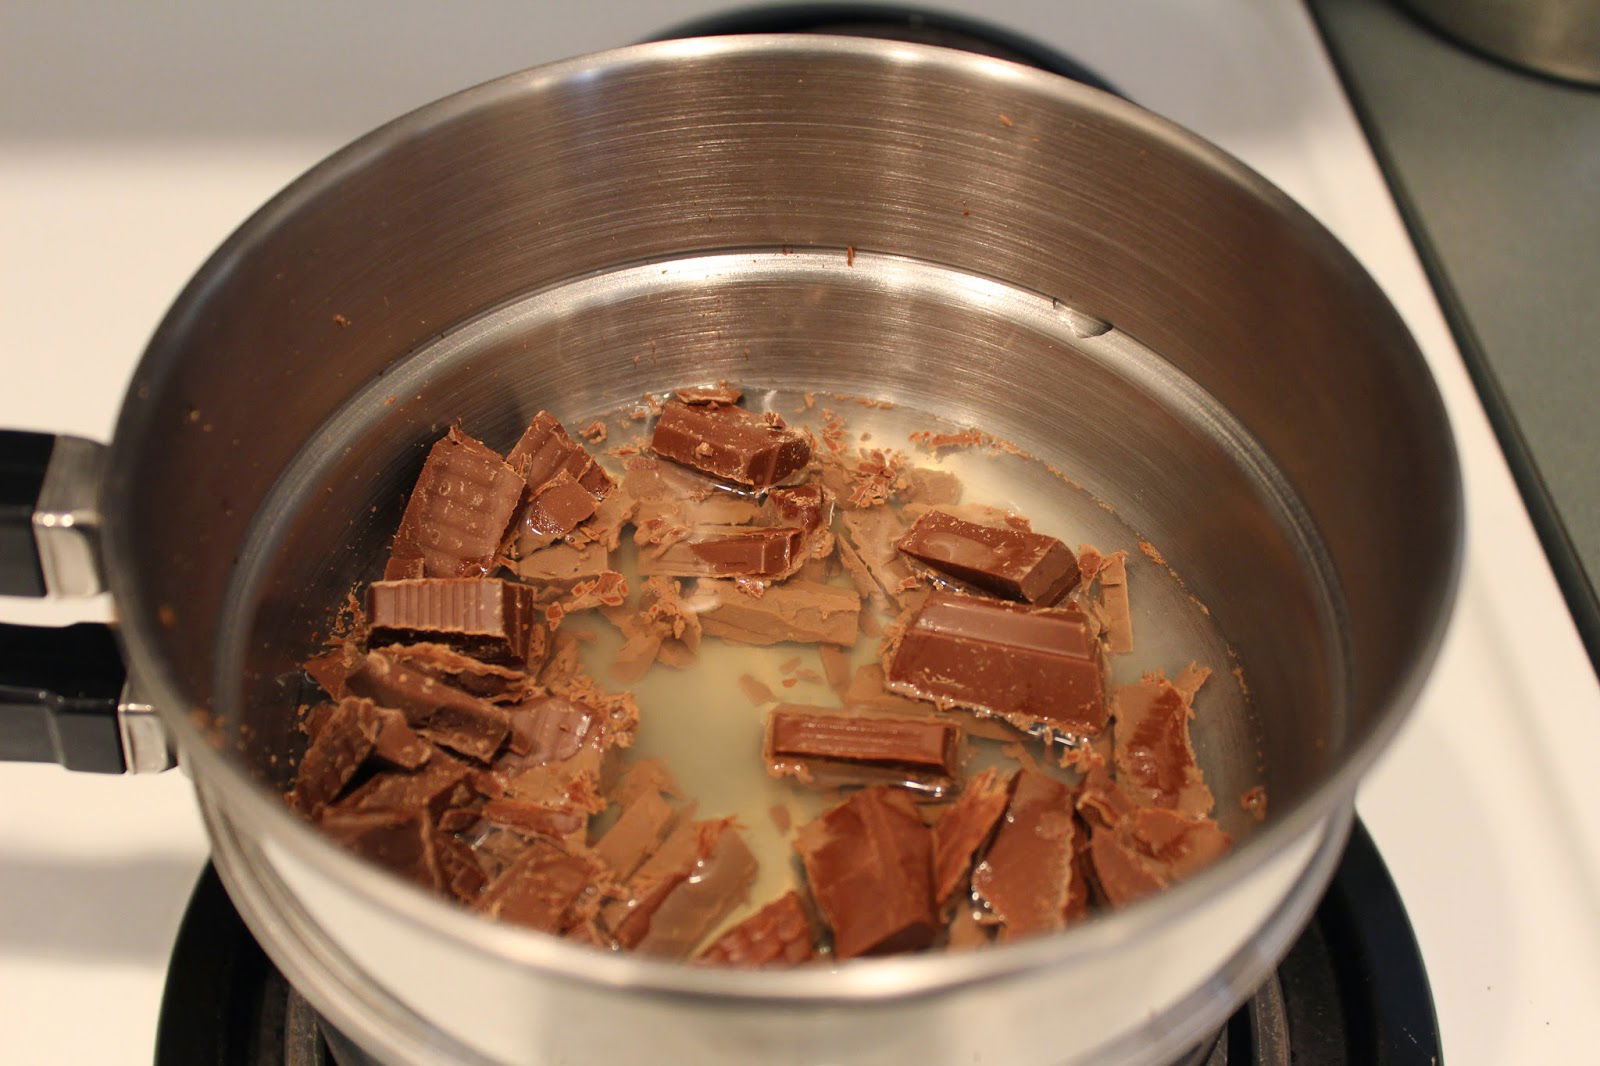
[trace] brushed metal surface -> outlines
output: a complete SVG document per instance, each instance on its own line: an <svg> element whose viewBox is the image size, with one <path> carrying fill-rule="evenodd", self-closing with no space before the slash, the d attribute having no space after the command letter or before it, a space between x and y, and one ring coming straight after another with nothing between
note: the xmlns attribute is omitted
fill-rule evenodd
<svg viewBox="0 0 1600 1066"><path fill-rule="evenodd" d="M1600 0L1402 0L1405 6L1448 35L1512 64L1556 77L1592 85L1600 85Z"/></svg>
<svg viewBox="0 0 1600 1066"><path fill-rule="evenodd" d="M1214 148L1125 102L1032 70L942 49L830 37L671 41L582 58L496 80L395 121L323 163L245 223L191 282L151 341L118 424L103 495L107 568L130 653L227 831L259 845L319 929L436 1029L462 1042L491 1031L498 1057L544 1062L583 1054L530 1023L565 1003L605 1008L604 1041L644 1040L652 1025L695 1062L811 1059L885 1061L909 1040L931 1061L988 1046L1070 1062L1109 1048L1137 1063L1198 1035L1183 1028L1236 1004L1282 944L1260 934L1270 914L1320 887L1327 870L1307 858L1413 700L1443 630L1459 557L1460 497L1450 433L1430 377L1394 312L1345 250L1285 196ZM601 954L473 918L339 852L292 818L276 796L292 735L273 686L306 643L305 624L383 543L424 442L458 416L501 445L537 403L566 416L607 406L692 370L695 377L873 393L960 416L1046 455L1071 457L1076 475L1168 553L1237 647L1257 692L1254 723L1274 800L1269 821L1225 861L1155 899L1063 933L986 952L737 975ZM1081 1005L1067 1018L1006 1010L1007 989ZM280 952L294 950L270 904L256 931ZM719 1044L729 1017L769 1019ZM831 1030L853 1038L834 1047L796 1038ZM1198 996L1207 1009L1156 1022ZM633 364L648 337L664 357ZM1255 967L1223 971L1242 950Z"/></svg>

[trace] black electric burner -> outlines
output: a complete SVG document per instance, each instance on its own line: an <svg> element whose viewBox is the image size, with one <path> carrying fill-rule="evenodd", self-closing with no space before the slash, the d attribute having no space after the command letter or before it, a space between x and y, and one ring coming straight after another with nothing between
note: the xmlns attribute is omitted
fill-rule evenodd
<svg viewBox="0 0 1600 1066"><path fill-rule="evenodd" d="M1213 1040L1180 1059L1181 1066L1437 1066L1442 1056L1427 976L1400 898L1368 834L1357 822L1333 880L1314 917L1273 976L1234 1015ZM367 1066L376 1062L322 1020L271 964L234 909L214 871L208 868L200 879L181 926L169 970L157 1033L156 1066Z"/></svg>

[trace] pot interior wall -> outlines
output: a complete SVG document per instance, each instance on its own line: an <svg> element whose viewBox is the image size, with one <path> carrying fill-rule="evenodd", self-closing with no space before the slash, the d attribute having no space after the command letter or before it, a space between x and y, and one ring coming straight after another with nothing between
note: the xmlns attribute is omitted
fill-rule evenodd
<svg viewBox="0 0 1600 1066"><path fill-rule="evenodd" d="M963 413L1042 455L1055 456L1165 552L1237 646L1256 691L1262 751L1277 809L1320 782L1405 696L1450 584L1458 513L1449 439L1431 382L1396 316L1342 248L1281 196L1165 125L1114 99L1006 65L931 49L833 42L763 52L760 38L672 44L513 76L404 118L340 154L267 207L223 248L175 305L138 370L120 426L106 488L109 571L131 642L176 710L213 707L255 761L286 754L281 705L265 699L308 624L351 578L368 574L427 441L455 417L502 447L538 405L570 418L688 376L810 388L825 361L830 386ZM559 282L645 261L784 245L889 254L1003 282L1099 317L1159 353L1187 386L1151 390L1076 354L1054 331L1038 336L971 300L958 307L847 282L681 293L659 304L617 302L493 340L470 365L438 367L386 414L355 399L461 323ZM283 504L297 457L337 439L352 446L306 483L305 510ZM1332 611L1342 600L1347 656L1337 651L1309 532L1326 547ZM269 526L285 553L256 574L250 538ZM1253 440L1294 488L1292 498L1272 487L1272 471L1225 440ZM632 366L646 335L657 342L660 363ZM1245 438L1217 429L1215 411L1228 411Z"/></svg>

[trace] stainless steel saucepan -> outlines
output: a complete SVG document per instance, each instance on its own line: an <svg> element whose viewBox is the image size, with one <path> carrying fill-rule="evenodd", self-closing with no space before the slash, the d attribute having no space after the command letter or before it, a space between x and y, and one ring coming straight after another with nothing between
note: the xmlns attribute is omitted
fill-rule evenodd
<svg viewBox="0 0 1600 1066"><path fill-rule="evenodd" d="M114 765L163 761L139 705L151 705L193 776L224 882L267 952L320 1011L371 1052L392 1062L1017 1064L1168 1060L1215 1027L1275 963L1317 900L1339 853L1358 777L1396 730L1431 664L1453 592L1462 526L1457 467L1440 397L1398 316L1348 252L1287 197L1216 148L1122 100L1019 65L944 49L836 37L762 36L660 42L561 62L490 82L402 117L334 155L269 202L221 247L177 299L140 363L109 447L57 441L34 526L49 586L82 588L103 572L133 686L122 735L88 714L112 686L84 669L66 701L8 688L8 752L73 751L100 729ZM1055 935L988 950L769 972L725 972L602 953L474 917L330 846L278 799L296 753L291 678L334 602L379 565L423 449L453 419L503 448L540 406L575 420L663 386L724 378L767 387L864 393L972 423L1057 462L1162 550L1235 648L1254 697L1204 755L1224 808L1230 782L1265 780L1271 816L1222 862L1160 896ZM23 725L66 723L27 751ZM41 576L10 563L12 586Z"/></svg>

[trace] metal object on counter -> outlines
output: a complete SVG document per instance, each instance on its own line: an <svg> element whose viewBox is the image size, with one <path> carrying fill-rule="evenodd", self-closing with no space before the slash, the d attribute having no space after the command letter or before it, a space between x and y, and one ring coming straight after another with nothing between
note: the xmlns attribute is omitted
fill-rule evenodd
<svg viewBox="0 0 1600 1066"><path fill-rule="evenodd" d="M1600 86L1600 0L1402 0L1403 4L1445 34L1514 65L1563 79Z"/></svg>

